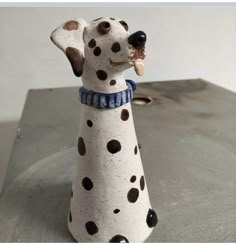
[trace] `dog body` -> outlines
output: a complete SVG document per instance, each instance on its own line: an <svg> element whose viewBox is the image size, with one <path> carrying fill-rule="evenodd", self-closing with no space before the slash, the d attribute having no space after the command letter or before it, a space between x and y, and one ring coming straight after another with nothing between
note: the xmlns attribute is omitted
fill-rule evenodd
<svg viewBox="0 0 236 244"><path fill-rule="evenodd" d="M142 242L149 236L157 221L156 213L152 210L145 181L141 158L133 121L131 102L134 85L124 79L123 71L133 66L139 75L143 73L144 46L146 39L145 32L138 32L131 34L128 29L128 25L122 20L106 17L87 23L82 19L71 20L58 27L51 35L52 40L67 56L71 64L75 76L82 76L83 86L80 91L81 111L78 144L78 161L75 179L72 187L71 204L68 220L68 228L75 239L81 242Z"/></svg>

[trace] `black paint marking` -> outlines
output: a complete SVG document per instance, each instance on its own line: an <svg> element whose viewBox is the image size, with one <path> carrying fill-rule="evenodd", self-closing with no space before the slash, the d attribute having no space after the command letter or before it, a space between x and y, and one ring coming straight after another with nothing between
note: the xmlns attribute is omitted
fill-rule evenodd
<svg viewBox="0 0 236 244"><path fill-rule="evenodd" d="M87 120L87 124L90 128L91 127L93 126L93 122L91 120Z"/></svg>
<svg viewBox="0 0 236 244"><path fill-rule="evenodd" d="M94 52L93 52L95 56L99 56L101 54L101 50L100 47L96 47L94 50Z"/></svg>
<svg viewBox="0 0 236 244"><path fill-rule="evenodd" d="M112 243L129 243L128 239L125 237L121 235L116 235L113 237L112 238L109 242Z"/></svg>
<svg viewBox="0 0 236 244"><path fill-rule="evenodd" d="M150 209L149 209L146 220L146 222L148 226L149 227L151 228L157 225L158 221L157 215L154 210Z"/></svg>
<svg viewBox="0 0 236 244"><path fill-rule="evenodd" d="M83 177L82 183L83 187L88 191L90 191L93 187L93 183L90 178L86 177L84 179Z"/></svg>
<svg viewBox="0 0 236 244"><path fill-rule="evenodd" d="M98 232L98 228L96 224L92 221L90 221L85 224L85 225L87 232L91 235L93 235L97 233Z"/></svg>
<svg viewBox="0 0 236 244"><path fill-rule="evenodd" d="M133 175L130 180L131 183L134 183L136 181L136 177L137 176Z"/></svg>
<svg viewBox="0 0 236 244"><path fill-rule="evenodd" d="M90 48L94 48L96 46L96 42L95 39L91 39L88 44L88 45Z"/></svg>
<svg viewBox="0 0 236 244"><path fill-rule="evenodd" d="M116 53L120 51L121 49L121 47L119 43L118 42L114 42L116 43L113 43L111 48L112 52Z"/></svg>
<svg viewBox="0 0 236 244"><path fill-rule="evenodd" d="M114 154L120 151L121 149L121 145L119 141L117 140L110 140L107 144L107 148L110 153Z"/></svg>
<svg viewBox="0 0 236 244"><path fill-rule="evenodd" d="M82 137L79 137L78 140L78 146L77 144L78 151L81 156L84 156L86 153L86 148L84 140Z"/></svg>
<svg viewBox="0 0 236 244"><path fill-rule="evenodd" d="M136 188L131 188L128 193L127 195L128 201L132 203L136 202L139 196L139 190Z"/></svg>
<svg viewBox="0 0 236 244"><path fill-rule="evenodd" d="M101 17L99 18L92 20L95 21L102 19L104 17Z"/></svg>
<svg viewBox="0 0 236 244"><path fill-rule="evenodd" d="M120 209L116 209L112 212L114 212L114 214L116 214L120 212Z"/></svg>
<svg viewBox="0 0 236 244"><path fill-rule="evenodd" d="M102 80L106 80L107 78L107 73L106 72L102 70L99 70L96 72L98 79Z"/></svg>
<svg viewBox="0 0 236 244"><path fill-rule="evenodd" d="M121 118L123 121L127 121L129 117L129 111L126 109L122 109L121 114Z"/></svg>
<svg viewBox="0 0 236 244"><path fill-rule="evenodd" d="M142 191L143 191L145 187L145 183L144 176L141 176L140 181L140 187Z"/></svg>
<svg viewBox="0 0 236 244"><path fill-rule="evenodd" d="M72 215L70 210L69 215L69 221L72 222Z"/></svg>
<svg viewBox="0 0 236 244"><path fill-rule="evenodd" d="M116 84L116 79L115 81L114 79L110 81L110 85L112 86Z"/></svg>
<svg viewBox="0 0 236 244"><path fill-rule="evenodd" d="M124 21L119 21L122 26L123 26L126 31L128 31L128 26L126 22Z"/></svg>

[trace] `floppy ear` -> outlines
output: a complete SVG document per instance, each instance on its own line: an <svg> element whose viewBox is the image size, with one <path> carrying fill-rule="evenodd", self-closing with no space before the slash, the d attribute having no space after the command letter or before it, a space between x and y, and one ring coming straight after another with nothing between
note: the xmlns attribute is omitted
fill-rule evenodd
<svg viewBox="0 0 236 244"><path fill-rule="evenodd" d="M81 76L83 72L84 54L84 43L83 36L84 30L87 25L87 24L84 20L79 18L79 19L67 21L67 22L61 25L56 29L53 31L50 37L53 43L65 53L71 64L74 74L79 77Z"/></svg>

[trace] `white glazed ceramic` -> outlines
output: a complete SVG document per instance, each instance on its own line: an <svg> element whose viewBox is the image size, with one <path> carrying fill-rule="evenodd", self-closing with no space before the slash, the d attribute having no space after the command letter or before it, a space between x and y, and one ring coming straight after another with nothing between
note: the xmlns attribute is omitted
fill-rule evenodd
<svg viewBox="0 0 236 244"><path fill-rule="evenodd" d="M71 233L78 242L142 242L149 236L157 222L157 216L151 206L145 181L144 173L134 126L131 106L130 102L116 108L101 109L81 103L81 111L78 144L78 160L75 180L72 187L70 211L68 217L68 226ZM145 32L137 32L131 35L128 29L128 25L122 20L105 17L87 23L82 19L71 20L58 27L51 35L51 39L68 57L75 75L82 76L83 85L86 89L102 93L116 93L127 89L127 85L122 73L125 70L133 66L138 76L143 74L144 45L146 40Z"/></svg>

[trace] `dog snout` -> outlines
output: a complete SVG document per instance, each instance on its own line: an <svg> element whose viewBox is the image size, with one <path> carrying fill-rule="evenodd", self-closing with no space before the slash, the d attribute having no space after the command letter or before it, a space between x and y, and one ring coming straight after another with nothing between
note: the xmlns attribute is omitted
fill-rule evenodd
<svg viewBox="0 0 236 244"><path fill-rule="evenodd" d="M135 48L140 49L144 47L146 42L146 37L147 39L146 34L142 31L138 31L130 35L128 39L128 43L132 45Z"/></svg>

